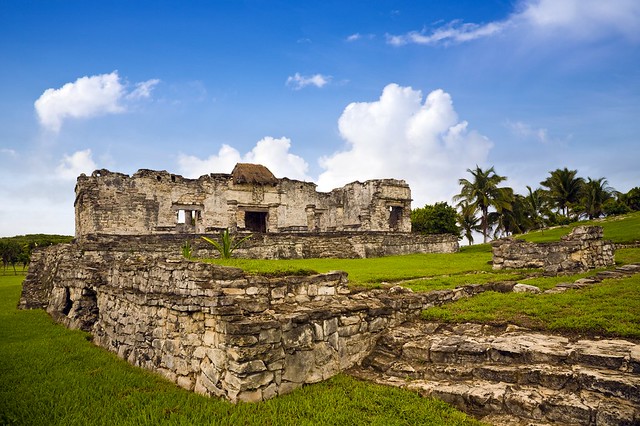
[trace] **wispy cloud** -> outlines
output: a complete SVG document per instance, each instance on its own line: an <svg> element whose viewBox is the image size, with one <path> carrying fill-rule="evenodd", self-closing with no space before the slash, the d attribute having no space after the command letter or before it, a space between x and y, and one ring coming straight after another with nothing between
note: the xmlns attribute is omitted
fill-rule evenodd
<svg viewBox="0 0 640 426"><path fill-rule="evenodd" d="M18 156L17 152L13 149L6 148L2 148L1 150L0 148L0 154L4 155L2 156L7 156L12 158L16 158Z"/></svg>
<svg viewBox="0 0 640 426"><path fill-rule="evenodd" d="M145 99L150 97L153 89L160 81L159 79L152 79L144 82L136 83L136 88L131 92L127 96L128 99Z"/></svg>
<svg viewBox="0 0 640 426"><path fill-rule="evenodd" d="M640 41L640 3L636 0L610 0L606 1L596 0L523 0L518 4L516 11L503 20L486 23L465 23L459 20L455 20L435 28L425 28L420 31L411 31L399 35L387 34L387 43L396 46L411 44L430 45L444 45L468 42L473 40L494 36L513 29L529 36L550 37L560 36L577 40L590 40L613 35L621 35L633 41Z"/></svg>
<svg viewBox="0 0 640 426"><path fill-rule="evenodd" d="M561 33L566 37L582 40L591 40L618 34L635 41L640 41L640 3L636 0L541 0L539 1L526 1L521 12L512 16L509 20L525 25L538 32L553 35Z"/></svg>
<svg viewBox="0 0 640 426"><path fill-rule="evenodd" d="M293 88L295 90L299 90L308 86L313 86L321 88L328 84L332 78L331 76L325 76L321 74L317 74L310 76L304 76L296 72L293 76L289 76L286 82L286 85Z"/></svg>
<svg viewBox="0 0 640 426"><path fill-rule="evenodd" d="M387 34L387 42L392 45L396 46L400 46L408 44L414 44L431 45L451 43L460 43L494 35L502 31L510 23L506 22L494 22L482 25L470 23L464 23L460 21L452 21L446 25L438 28L430 32L426 30L420 31L412 31L403 35L391 35Z"/></svg>
<svg viewBox="0 0 640 426"><path fill-rule="evenodd" d="M522 138L530 139L532 138L540 142L545 144L550 142L547 128L535 128L528 124L521 121L511 122L513 121L506 121L505 126L516 136Z"/></svg>
<svg viewBox="0 0 640 426"><path fill-rule="evenodd" d="M370 33L368 34L355 33L350 35L345 38L345 41L350 42L355 42L361 40L371 40L375 39L375 35Z"/></svg>
<svg viewBox="0 0 640 426"><path fill-rule="evenodd" d="M137 83L134 90L128 92L126 85L121 83L119 74L115 71L108 74L81 77L74 82L67 83L58 89L50 88L44 91L42 95L35 101L34 106L41 125L46 129L55 132L59 132L64 121L69 118L81 119L110 114L118 114L126 111L125 98L130 100L148 98L154 86L158 84L159 80L155 79Z"/></svg>

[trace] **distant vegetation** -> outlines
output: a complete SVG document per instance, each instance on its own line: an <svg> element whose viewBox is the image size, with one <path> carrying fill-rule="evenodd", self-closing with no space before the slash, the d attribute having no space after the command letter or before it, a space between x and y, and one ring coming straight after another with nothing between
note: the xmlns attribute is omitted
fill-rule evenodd
<svg viewBox="0 0 640 426"><path fill-rule="evenodd" d="M20 266L24 269L30 262L31 254L36 247L44 247L61 243L68 243L74 238L70 236L39 234L28 235L9 237L0 237L0 256L2 260L2 264L5 274L8 267L11 266L14 273L17 273L16 265Z"/></svg>
<svg viewBox="0 0 640 426"><path fill-rule="evenodd" d="M550 171L548 176L535 190L527 185L527 193L523 195L515 193L512 188L500 185L508 179L496 173L493 167L484 170L476 165L476 169L468 169L471 179L460 178L461 192L455 196L457 227L453 230L448 222L443 222L442 212L453 208L444 203L438 203L412 210L412 228L417 232L429 233L452 232L468 240L469 244L474 244L473 232L481 232L485 243L491 238L523 233L561 225L566 225L581 220L593 220L604 216L609 217L628 213L640 210L640 187L636 187L625 193L621 193L610 187L606 178L580 178L577 171L566 168Z"/></svg>
<svg viewBox="0 0 640 426"><path fill-rule="evenodd" d="M412 209L411 216L412 232L416 232L424 234L444 234L448 233L452 234L459 235L460 231L457 225L457 214L456 210L445 202L432 205L426 205L422 208Z"/></svg>

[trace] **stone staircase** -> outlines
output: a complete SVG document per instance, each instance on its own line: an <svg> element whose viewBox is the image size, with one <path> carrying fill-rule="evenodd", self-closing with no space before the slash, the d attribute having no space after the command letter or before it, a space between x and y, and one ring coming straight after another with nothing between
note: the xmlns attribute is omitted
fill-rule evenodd
<svg viewBox="0 0 640 426"><path fill-rule="evenodd" d="M357 367L349 371L353 376L383 384L396 386L415 391L424 396L441 399L490 424L505 425L640 425L640 345L626 340L590 340L538 333L512 326L501 327L473 324L450 325L434 323L407 323L389 331L381 337L374 351Z"/></svg>

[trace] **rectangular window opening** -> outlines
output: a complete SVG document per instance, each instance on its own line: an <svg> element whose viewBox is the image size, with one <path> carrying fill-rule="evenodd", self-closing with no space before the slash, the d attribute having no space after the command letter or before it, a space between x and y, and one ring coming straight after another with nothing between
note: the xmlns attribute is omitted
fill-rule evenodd
<svg viewBox="0 0 640 426"><path fill-rule="evenodd" d="M403 208L399 206L390 206L389 224L389 228L393 231L397 231L402 221L403 212Z"/></svg>
<svg viewBox="0 0 640 426"><path fill-rule="evenodd" d="M266 233L267 227L267 212L257 212L245 211L245 228L250 231L260 233Z"/></svg>

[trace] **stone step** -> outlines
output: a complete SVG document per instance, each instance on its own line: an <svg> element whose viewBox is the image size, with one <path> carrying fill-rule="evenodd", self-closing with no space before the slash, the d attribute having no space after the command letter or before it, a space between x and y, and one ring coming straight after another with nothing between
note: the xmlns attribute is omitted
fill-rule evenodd
<svg viewBox="0 0 640 426"><path fill-rule="evenodd" d="M377 371L389 376L393 376L402 379L457 382L473 380L480 380L490 382L499 382L538 387L553 390L562 390L572 392L587 391L600 393L606 396L616 397L624 399L640 406L640 376L627 373L576 366L568 368L542 364L508 366L491 364L470 364L464 365L408 363L404 360L399 360L387 365L385 370L371 366Z"/></svg>
<svg viewBox="0 0 640 426"><path fill-rule="evenodd" d="M352 376L378 383L399 387L418 392L422 396L440 399L466 412L492 424L501 425L599 425L640 425L640 408L622 398L607 396L597 392L556 390L533 386L483 380L479 379L458 381L436 380L411 380L380 374L364 367L350 370Z"/></svg>
<svg viewBox="0 0 640 426"><path fill-rule="evenodd" d="M640 345L626 340L616 339L589 340L583 339L572 341L565 337L534 332L515 328L499 330L494 327L471 324L451 325L427 323L425 324L412 324L400 327L382 336L375 351L369 357L371 363L384 365L389 360L401 358L409 363L470 364L492 363L498 365L520 365L543 364L567 367L577 366L622 372L640 376Z"/></svg>

